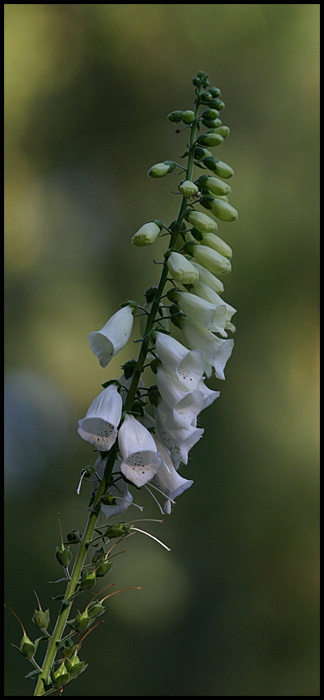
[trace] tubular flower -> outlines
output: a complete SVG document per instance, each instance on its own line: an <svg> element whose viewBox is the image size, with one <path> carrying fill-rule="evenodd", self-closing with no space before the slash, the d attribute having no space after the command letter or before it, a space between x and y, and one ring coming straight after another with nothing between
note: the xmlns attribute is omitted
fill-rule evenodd
<svg viewBox="0 0 324 700"><path fill-rule="evenodd" d="M155 439L156 445L163 462L162 466L158 473L153 478L152 483L158 487L167 497L164 507L165 513L170 514L171 510L171 503L176 497L180 495L192 485L194 481L182 478L175 468L168 450L156 437Z"/></svg>
<svg viewBox="0 0 324 700"><path fill-rule="evenodd" d="M156 378L157 386L162 397L166 404L172 409L174 409L181 413L183 409L187 415L188 410L188 406L192 406L193 414L196 416L201 409L203 402L203 394L199 391L188 391L178 380L176 376L166 370L163 366L159 366L157 371ZM193 421L191 416L189 424Z"/></svg>
<svg viewBox="0 0 324 700"><path fill-rule="evenodd" d="M164 367L170 372L175 375L177 379L184 389L191 391L195 390L199 381L202 377L204 370L204 355L202 351L198 350L189 350L177 340L166 334L157 332L155 336L156 352Z"/></svg>
<svg viewBox="0 0 324 700"><path fill-rule="evenodd" d="M188 454L190 450L198 441L204 433L204 429L199 429L192 425L186 428L179 427L175 420L173 411L167 405L161 398L155 411L156 429L157 438L162 440L163 444L169 449L173 463L176 470L181 462L188 464Z"/></svg>
<svg viewBox="0 0 324 700"><path fill-rule="evenodd" d="M150 432L136 419L132 415L126 414L118 434L118 443L122 458L120 470L129 481L139 488L144 485L153 478L162 465L162 460L156 448L156 445Z"/></svg>
<svg viewBox="0 0 324 700"><path fill-rule="evenodd" d="M198 281L193 286L193 292L204 299L205 299L211 303L218 304L224 304L226 308L226 321L225 328L230 330L234 327L230 324L231 328L229 328L229 323L231 322L232 316L236 313L236 309L232 306L226 302L222 300L216 292L207 285L202 282Z"/></svg>
<svg viewBox="0 0 324 700"><path fill-rule="evenodd" d="M226 317L226 308L222 300L216 305L192 293L179 291L174 293L174 295L180 308L193 324L205 327L214 332L224 333Z"/></svg>
<svg viewBox="0 0 324 700"><path fill-rule="evenodd" d="M206 360L205 369L206 376L210 377L212 372L213 367L217 378L224 380L225 376L224 371L227 361L231 355L234 343L233 339L221 339L216 336L208 329L191 324L188 320L184 320L181 331L182 337L185 343L192 348L199 347L204 351Z"/></svg>
<svg viewBox="0 0 324 700"><path fill-rule="evenodd" d="M95 446L98 450L107 451L111 448L115 441L117 436L117 428L121 418L122 408L122 399L118 391L116 384L111 384L101 392L94 400L90 406L84 418L79 421L78 433L81 437Z"/></svg>
<svg viewBox="0 0 324 700"><path fill-rule="evenodd" d="M106 367L111 360L125 345L128 341L130 337L133 325L133 308L130 304L122 308L113 315L103 327L100 331L90 333L88 337L91 349L99 360L101 367Z"/></svg>

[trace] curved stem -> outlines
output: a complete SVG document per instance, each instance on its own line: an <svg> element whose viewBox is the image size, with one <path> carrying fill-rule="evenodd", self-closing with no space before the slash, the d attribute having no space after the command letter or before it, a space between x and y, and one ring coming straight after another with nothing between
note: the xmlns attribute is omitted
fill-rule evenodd
<svg viewBox="0 0 324 700"><path fill-rule="evenodd" d="M82 569L87 553L88 546L92 537L98 515L96 507L107 488L117 453L118 446L116 442L109 452L103 478L99 484L92 508L74 565L73 571L67 586L64 601L71 599L70 603L62 603L54 630L49 641L44 663L35 688L34 696L40 696L46 693L42 679L48 684L49 675L58 649L58 643L61 639L66 625ZM167 258L165 258L159 282L151 308L148 315L137 362L125 403L124 410L129 412L132 407L141 374L149 348L150 339L149 334L153 327L160 302L168 276ZM195 112L194 119L191 125L188 161L186 172L186 179L190 180L192 176L194 157L194 143L200 103L199 97L200 91L198 91L195 102ZM171 234L169 248L175 248L186 208L187 197L183 197L174 228Z"/></svg>

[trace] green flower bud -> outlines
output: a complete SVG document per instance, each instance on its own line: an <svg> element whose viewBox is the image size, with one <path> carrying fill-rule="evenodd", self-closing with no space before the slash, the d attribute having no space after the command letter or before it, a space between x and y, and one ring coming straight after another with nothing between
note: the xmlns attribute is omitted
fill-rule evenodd
<svg viewBox="0 0 324 700"><path fill-rule="evenodd" d="M109 562L108 560L104 560L96 569L96 573L97 577L101 577L105 575L110 569L112 566L112 562Z"/></svg>
<svg viewBox="0 0 324 700"><path fill-rule="evenodd" d="M220 97L221 93L220 89L216 87L212 86L209 88L209 92L212 94L213 98L218 97Z"/></svg>
<svg viewBox="0 0 324 700"><path fill-rule="evenodd" d="M57 547L56 550L56 558L61 565L66 568L69 564L71 560L72 556L72 553L66 548L62 544L61 548Z"/></svg>
<svg viewBox="0 0 324 700"><path fill-rule="evenodd" d="M222 124L221 120L217 118L212 120L210 119L203 118L202 121L203 125L210 129L212 129L221 125Z"/></svg>
<svg viewBox="0 0 324 700"><path fill-rule="evenodd" d="M209 103L213 98L213 96L210 91L205 91L201 93L201 102L204 103Z"/></svg>
<svg viewBox="0 0 324 700"><path fill-rule="evenodd" d="M160 233L160 229L158 225L152 221L141 226L139 230L134 234L131 240L133 244L140 247L149 245L155 242L158 237Z"/></svg>
<svg viewBox="0 0 324 700"><path fill-rule="evenodd" d="M213 120L219 117L219 113L217 109L209 108L202 113L203 118L209 120Z"/></svg>
<svg viewBox="0 0 324 700"><path fill-rule="evenodd" d="M197 140L199 144L205 145L210 147L219 145L223 142L223 138L220 134L212 133L208 133L206 134L200 135Z"/></svg>
<svg viewBox="0 0 324 700"><path fill-rule="evenodd" d="M48 608L45 612L41 609L39 610L35 610L34 613L33 617L33 621L39 629L44 630L46 630L49 624L50 620L50 612Z"/></svg>
<svg viewBox="0 0 324 700"><path fill-rule="evenodd" d="M194 78L193 78L192 82L195 86L199 87L202 83L201 79L197 76Z"/></svg>
<svg viewBox="0 0 324 700"><path fill-rule="evenodd" d="M202 244L211 248L215 250L228 259L232 259L232 250L229 245L228 245L220 238L216 234L212 233L205 233L201 242Z"/></svg>
<svg viewBox="0 0 324 700"><path fill-rule="evenodd" d="M208 232L212 232L217 230L217 225L215 221L208 216L200 212L193 210L187 210L185 217L190 224L191 224L202 233Z"/></svg>
<svg viewBox="0 0 324 700"><path fill-rule="evenodd" d="M183 116L184 113L180 110L176 110L172 112L167 116L167 117L169 121L178 123L179 122L182 120Z"/></svg>
<svg viewBox="0 0 324 700"><path fill-rule="evenodd" d="M79 632L81 632L85 630L89 624L90 622L90 618L87 611L86 610L82 613L78 612L75 619L74 624L75 629Z"/></svg>
<svg viewBox="0 0 324 700"><path fill-rule="evenodd" d="M199 182L211 192L215 195L225 195L231 193L231 188L228 184L217 178L206 175L204 175L199 178Z"/></svg>
<svg viewBox="0 0 324 700"><path fill-rule="evenodd" d="M222 282L217 278L208 270L195 261L193 259L192 264L197 270L199 274L199 282L203 283L209 287L218 294L224 292L224 286Z"/></svg>
<svg viewBox="0 0 324 700"><path fill-rule="evenodd" d="M211 106L217 110L221 110L225 107L225 103L221 100L218 98L213 98L210 104Z"/></svg>
<svg viewBox="0 0 324 700"><path fill-rule="evenodd" d="M157 178L162 177L176 168L176 163L173 161L163 161L165 162L158 163L151 167L148 172L147 174L151 177L153 178Z"/></svg>
<svg viewBox="0 0 324 700"><path fill-rule="evenodd" d="M194 112L191 110L187 110L183 112L182 118L183 122L187 124L191 124L194 118Z"/></svg>
<svg viewBox="0 0 324 700"><path fill-rule="evenodd" d="M80 583L80 588L83 590L87 590L91 588L95 585L96 581L96 576L95 571L91 571L83 576Z"/></svg>
<svg viewBox="0 0 324 700"><path fill-rule="evenodd" d="M186 284L190 284L199 279L199 274L190 261L181 254L177 252L173 251L170 255L167 261L168 269L172 277L177 283Z"/></svg>
<svg viewBox="0 0 324 700"><path fill-rule="evenodd" d="M35 653L36 649L35 645L33 643L28 637L25 632L21 640L20 647L20 649L21 653L26 657L30 659L32 659Z"/></svg>
<svg viewBox="0 0 324 700"><path fill-rule="evenodd" d="M104 613L106 609L105 608L105 607L102 603L98 601L94 601L88 608L88 614L90 618L94 618Z"/></svg>
<svg viewBox="0 0 324 700"><path fill-rule="evenodd" d="M212 155L210 151L200 146L196 146L194 152L194 156L196 159L197 160L201 160L208 157L211 157Z"/></svg>
<svg viewBox="0 0 324 700"><path fill-rule="evenodd" d="M216 251L208 247L203 245L198 244L193 247L193 255L198 263L214 274L228 274L231 270L231 264L229 260L222 255Z"/></svg>
<svg viewBox="0 0 324 700"><path fill-rule="evenodd" d="M232 177L234 174L234 170L230 166L223 162L213 157L206 157L203 161L207 168L215 172L218 176L226 179Z"/></svg>
<svg viewBox="0 0 324 700"><path fill-rule="evenodd" d="M230 133L230 129L228 126L222 125L220 125L215 128L213 133L218 134L220 134L223 138L224 139Z"/></svg>
<svg viewBox="0 0 324 700"><path fill-rule="evenodd" d="M105 552L103 548L104 547L99 547L94 553L92 557L92 563L97 564L103 561L105 557Z"/></svg>
<svg viewBox="0 0 324 700"><path fill-rule="evenodd" d="M236 209L226 201L219 198L215 198L212 203L212 210L215 215L216 216L223 221L228 222L235 221L238 217L238 213Z"/></svg>
<svg viewBox="0 0 324 700"><path fill-rule="evenodd" d="M65 666L65 664L63 661L61 665L59 668L55 673L51 674L53 683L57 689L62 688L69 681L70 677L70 676Z"/></svg>
<svg viewBox="0 0 324 700"><path fill-rule="evenodd" d="M198 192L198 187L194 183L189 180L186 180L180 184L178 189L183 196L187 197L191 197L197 194Z"/></svg>

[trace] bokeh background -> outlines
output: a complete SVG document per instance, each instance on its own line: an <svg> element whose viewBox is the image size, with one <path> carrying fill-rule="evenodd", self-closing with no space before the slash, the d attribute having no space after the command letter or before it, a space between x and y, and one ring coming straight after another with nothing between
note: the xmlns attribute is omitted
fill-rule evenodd
<svg viewBox="0 0 324 700"><path fill-rule="evenodd" d="M206 435L193 449L184 476L194 479L194 486L179 498L172 516L146 526L173 549L170 554L143 535L130 538L125 555L118 557L111 579L119 586L142 585L142 592L130 591L110 599L104 623L84 642L83 655L90 668L64 691L66 696L121 695L318 696L318 421L319 95L319 4L200 4L196 5L60 4L5 4L5 487L5 600L21 618L30 637L38 634L31 620L38 593L44 608L59 609L51 597L62 591L59 584L48 584L62 575L54 553L60 538L56 512L60 511L64 533L73 527L83 529L91 486L87 483L77 498L76 489L82 467L94 461L90 446L79 438L75 428L104 381L120 375L120 365L135 354L132 343L103 371L88 348L88 333L101 327L122 301L132 297L142 303L144 289L156 282L159 271L151 258L161 259L163 248L134 249L129 238L147 219L173 220L178 209L175 174L160 181L147 178L147 169L158 160L178 159L185 149L187 131L177 135L165 116L174 109L191 109L193 102L192 76L203 69L220 89L227 107L221 116L232 132L216 154L234 167L231 201L240 211L236 224L220 224L219 232L234 250L232 274L225 279L225 299L237 308L235 350L227 366L226 383L213 383L222 392L219 400L201 416ZM23 678L33 668L9 645L21 639L18 621L6 610L6 695L32 695L32 682ZM144 517L160 518L153 501L139 493L136 500L145 505ZM142 517L135 507L129 517Z"/></svg>

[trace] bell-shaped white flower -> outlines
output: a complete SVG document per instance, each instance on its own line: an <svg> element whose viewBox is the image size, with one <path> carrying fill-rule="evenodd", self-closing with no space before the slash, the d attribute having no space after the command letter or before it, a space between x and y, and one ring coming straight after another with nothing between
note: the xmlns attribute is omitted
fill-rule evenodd
<svg viewBox="0 0 324 700"><path fill-rule="evenodd" d="M204 372L204 353L200 350L195 350L191 351L170 335L157 332L155 335L156 352L164 367L170 372L176 376L183 388L192 391L196 389L198 383L202 377Z"/></svg>
<svg viewBox="0 0 324 700"><path fill-rule="evenodd" d="M201 381L198 386L198 390L202 392L204 397L203 406L202 410L210 406L220 395L220 391L216 391L209 389L202 380Z"/></svg>
<svg viewBox="0 0 324 700"><path fill-rule="evenodd" d="M188 454L190 450L198 441L202 436L205 430L197 428L193 425L185 428L180 427L175 421L173 411L161 398L155 410L156 432L158 439L162 440L163 444L169 449L173 463L176 470L181 462L188 464Z"/></svg>
<svg viewBox="0 0 324 700"><path fill-rule="evenodd" d="M191 348L199 347L204 351L206 360L205 371L207 378L211 376L213 367L217 378L224 380L225 376L224 371L227 361L231 355L234 343L233 339L228 339L224 340L219 338L206 328L195 326L186 319L183 322L181 332L183 341Z"/></svg>
<svg viewBox="0 0 324 700"><path fill-rule="evenodd" d="M180 308L193 324L205 327L214 332L218 332L226 335L225 331L226 315L226 308L222 300L216 305L190 292L185 292L179 291L174 293L174 295Z"/></svg>
<svg viewBox="0 0 324 700"><path fill-rule="evenodd" d="M107 451L111 448L115 441L117 436L117 428L121 419L122 407L122 399L118 391L116 384L111 384L101 392L94 400L90 406L84 418L79 421L78 432L82 438L94 445L99 451Z"/></svg>
<svg viewBox="0 0 324 700"><path fill-rule="evenodd" d="M112 316L100 331L90 333L88 337L91 349L99 360L101 367L106 367L113 357L123 348L130 338L133 324L133 314L134 308L130 304L123 307Z"/></svg>
<svg viewBox="0 0 324 700"><path fill-rule="evenodd" d="M121 460L116 458L111 475L113 483L108 489L108 494L112 501L111 505L102 503L101 508L101 512L108 518L125 512L131 504L133 500L133 495L129 492L127 482L120 476L120 470ZM95 470L99 477L103 477L106 460L98 457L94 465ZM96 479L97 485L99 481Z"/></svg>
<svg viewBox="0 0 324 700"><path fill-rule="evenodd" d="M237 310L232 306L226 302L212 289L207 285L202 282L198 281L193 286L193 291L194 293L207 301L216 305L219 304L224 304L226 308L226 313L225 317L226 319L225 328L229 328L229 323ZM232 326L231 330L236 327Z"/></svg>
<svg viewBox="0 0 324 700"><path fill-rule="evenodd" d="M159 366L157 370L156 377L157 386L162 398L169 407L176 410L179 414L181 424L187 425L189 416L190 416L189 424L192 424L193 416L197 416L202 408L204 397L201 391L188 391L179 381L175 375L167 371L163 366ZM183 421L181 418L182 414L184 417Z"/></svg>
<svg viewBox="0 0 324 700"><path fill-rule="evenodd" d="M136 419L131 414L126 414L118 434L118 443L122 458L122 462L120 468L125 477L139 488L144 485L153 478L162 465L162 460L157 450L154 439L149 431Z"/></svg>
<svg viewBox="0 0 324 700"><path fill-rule="evenodd" d="M164 505L164 510L168 515L171 510L170 506L172 501L186 490L193 484L193 480L189 480L184 478L176 471L170 455L166 447L155 437L156 446L163 461L162 467L152 480L153 485L157 486L167 497L167 499Z"/></svg>

